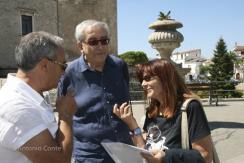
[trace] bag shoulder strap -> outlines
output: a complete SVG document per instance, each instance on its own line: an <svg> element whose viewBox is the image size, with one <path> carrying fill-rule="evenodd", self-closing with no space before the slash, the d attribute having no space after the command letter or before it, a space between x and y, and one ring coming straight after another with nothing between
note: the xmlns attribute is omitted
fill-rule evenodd
<svg viewBox="0 0 244 163"><path fill-rule="evenodd" d="M183 103L181 107L182 114L181 125L181 143L182 149L189 149L189 138L188 127L187 114L187 110L189 103L193 100L197 100L193 98L188 98L190 99L186 99Z"/></svg>
<svg viewBox="0 0 244 163"><path fill-rule="evenodd" d="M201 105L201 103L198 99L192 98L188 98L190 99L186 99L182 105L181 109L182 113L181 128L181 135L182 149L189 149L189 138L188 127L187 114L187 110L189 103L193 100L197 100ZM212 141L213 148L212 146L213 154L213 163L220 163L220 161L215 147Z"/></svg>

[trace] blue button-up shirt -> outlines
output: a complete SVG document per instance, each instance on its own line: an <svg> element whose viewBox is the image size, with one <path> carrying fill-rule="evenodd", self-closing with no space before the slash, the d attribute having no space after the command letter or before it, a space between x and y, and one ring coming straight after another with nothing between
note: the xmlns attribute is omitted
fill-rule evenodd
<svg viewBox="0 0 244 163"><path fill-rule="evenodd" d="M70 63L59 86L59 94L65 94L70 89L75 91L75 100L78 106L78 110L73 118L73 123L74 145L73 156L77 162L113 162L101 145L101 141L106 141L123 142L131 145L132 143L129 133L129 129L124 122L123 122L111 112L115 103L120 104L129 101L129 87L128 70L126 64L120 59L110 54L107 58L102 72L97 71L90 68L85 61L83 56Z"/></svg>

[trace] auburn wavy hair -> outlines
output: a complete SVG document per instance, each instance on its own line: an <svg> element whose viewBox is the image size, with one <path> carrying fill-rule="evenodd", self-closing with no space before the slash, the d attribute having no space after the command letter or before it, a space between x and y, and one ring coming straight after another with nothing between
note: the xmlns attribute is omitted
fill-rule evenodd
<svg viewBox="0 0 244 163"><path fill-rule="evenodd" d="M176 106L178 102L183 102L186 96L191 96L192 94L185 84L183 80L177 71L174 65L169 61L165 59L155 59L145 63L136 65L136 74L141 84L143 81L143 76L146 74L150 76L157 76L160 80L162 84L162 88L164 92L162 96L163 100L162 98L163 103L161 105L158 100L154 99L150 99L149 107L147 112L149 117L151 118L155 118L159 115L161 115L167 118L173 117L176 111Z"/></svg>

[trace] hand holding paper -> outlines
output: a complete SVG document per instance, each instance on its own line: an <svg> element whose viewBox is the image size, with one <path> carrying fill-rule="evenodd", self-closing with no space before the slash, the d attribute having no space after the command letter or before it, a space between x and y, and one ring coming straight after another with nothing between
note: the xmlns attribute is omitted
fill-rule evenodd
<svg viewBox="0 0 244 163"><path fill-rule="evenodd" d="M142 163L146 162L144 158L143 158L141 154L142 152L144 156L145 155L152 156L152 154L148 151L144 149L133 146L126 144L118 142L107 142L105 143L101 143L102 145L109 154L113 159L116 163Z"/></svg>

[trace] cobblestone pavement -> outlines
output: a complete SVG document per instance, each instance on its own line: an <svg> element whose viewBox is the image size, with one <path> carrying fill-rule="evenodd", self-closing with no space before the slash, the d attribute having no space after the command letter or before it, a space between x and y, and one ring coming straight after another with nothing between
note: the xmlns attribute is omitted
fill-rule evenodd
<svg viewBox="0 0 244 163"><path fill-rule="evenodd" d="M220 101L218 106L209 106L206 102L203 103L204 107L209 123L214 143L218 153L221 163L244 163L244 101ZM144 108L144 103L133 103L133 111L139 125L142 126L143 122Z"/></svg>

